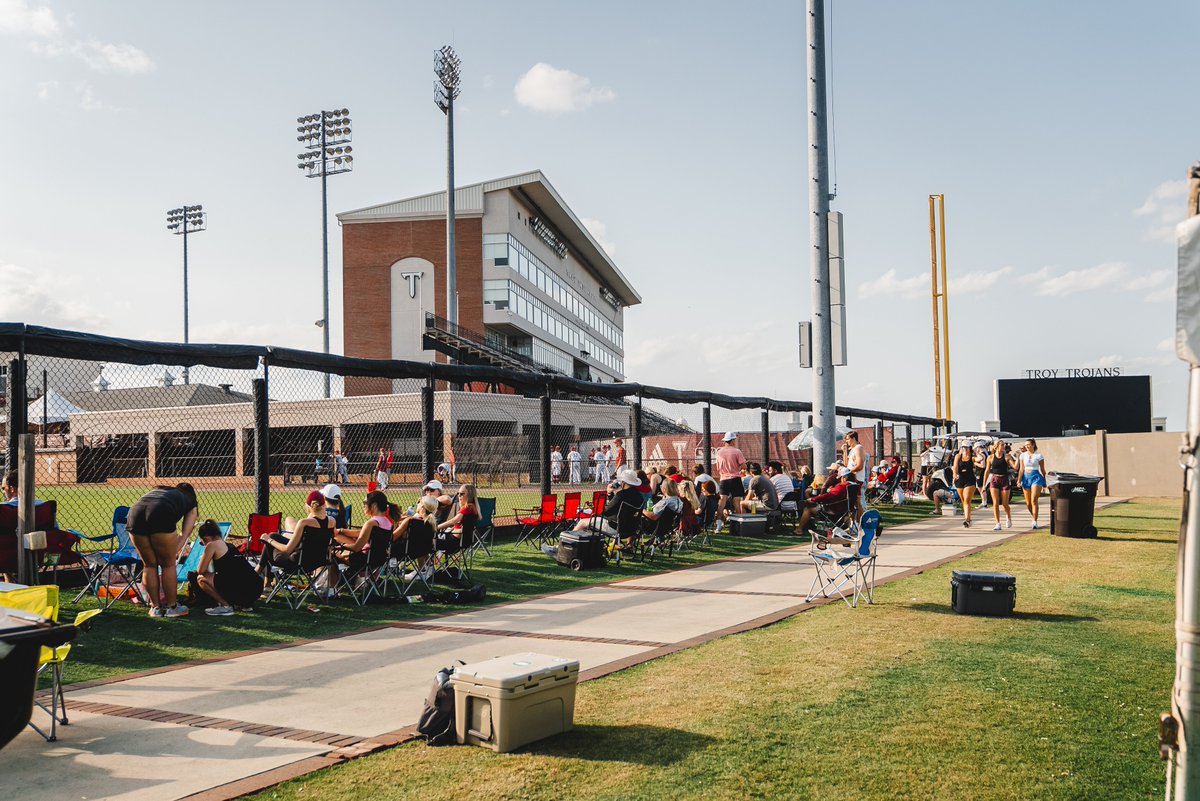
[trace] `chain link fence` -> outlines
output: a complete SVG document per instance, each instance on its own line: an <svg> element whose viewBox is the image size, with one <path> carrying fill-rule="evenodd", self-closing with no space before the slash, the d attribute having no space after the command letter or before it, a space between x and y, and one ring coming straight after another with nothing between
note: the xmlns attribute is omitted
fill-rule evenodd
<svg viewBox="0 0 1200 801"><path fill-rule="evenodd" d="M498 497L497 523L511 522L514 510L536 508L542 493L598 490L622 467L688 470L699 464L711 473L713 454L727 431L738 432L738 444L750 461L778 460L791 470L808 463L810 450L790 450L788 445L812 420L808 402L739 397L630 384L594 384L558 375L481 366L366 360L265 347L137 342L14 324L0 324L0 359L7 410L3 443L7 471L17 460L16 433L34 434L36 497L56 503L57 526L94 534L108 532L115 506L128 506L152 487L188 482L196 488L202 516L232 523L235 532L243 533L251 512L303 515L305 494L330 482L339 485L353 514L369 490L379 488L402 507L416 501L426 480L475 484L482 495ZM919 454L921 440L950 424L934 419L839 408L838 424L854 422L872 454ZM324 397L325 373L334 374L332 397Z"/></svg>

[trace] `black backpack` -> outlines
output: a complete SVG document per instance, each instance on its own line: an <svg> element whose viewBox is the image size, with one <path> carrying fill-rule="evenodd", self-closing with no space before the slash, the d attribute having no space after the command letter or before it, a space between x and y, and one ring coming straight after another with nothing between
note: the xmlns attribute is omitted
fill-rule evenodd
<svg viewBox="0 0 1200 801"><path fill-rule="evenodd" d="M417 724L417 731L426 738L429 745L435 746L456 744L455 719L455 696L451 679L455 669L453 665L439 671L424 701L423 708Z"/></svg>

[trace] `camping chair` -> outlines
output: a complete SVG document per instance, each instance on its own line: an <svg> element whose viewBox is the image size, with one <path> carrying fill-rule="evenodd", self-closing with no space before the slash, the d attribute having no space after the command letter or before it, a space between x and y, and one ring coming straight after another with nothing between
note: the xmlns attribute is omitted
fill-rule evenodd
<svg viewBox="0 0 1200 801"><path fill-rule="evenodd" d="M676 532L680 519L680 513L667 509L657 519L652 521L643 517L640 521L644 535L639 541L637 552L642 562L652 558L664 548L669 556L673 555L674 546L676 538Z"/></svg>
<svg viewBox="0 0 1200 801"><path fill-rule="evenodd" d="M709 546L711 534L715 532L718 522L717 512L719 507L720 497L713 495L702 495L699 497L700 503L700 508L698 512L698 518L700 526L699 534L695 539L698 546Z"/></svg>
<svg viewBox="0 0 1200 801"><path fill-rule="evenodd" d="M816 570L806 601L810 602L820 595L829 599L831 592L835 593L852 608L856 608L858 601L864 598L868 604L872 604L880 515L877 510L868 510L863 516L859 524L855 527L854 536L848 543L850 550L821 548L815 539L809 551Z"/></svg>
<svg viewBox="0 0 1200 801"><path fill-rule="evenodd" d="M495 515L497 499L480 497L476 499L479 515L471 542L466 547L466 559L468 568L472 567L479 550L483 550L487 555L491 556L491 548L494 538L494 525L493 520Z"/></svg>
<svg viewBox="0 0 1200 801"><path fill-rule="evenodd" d="M87 584L75 598L76 602L90 590L107 610L118 600L130 594L145 601L139 582L143 566L141 558L134 546L126 527L129 507L119 506L114 510L112 523L113 531L108 537L88 538L94 541L112 540L111 550L90 553L86 562Z"/></svg>
<svg viewBox="0 0 1200 801"><path fill-rule="evenodd" d="M315 578L318 572L328 569L336 569L331 565L329 552L332 539L332 528L309 527L304 529L301 542L294 553L294 557L283 564L272 565L274 583L263 603L268 603L279 594L292 610L296 610L311 596L316 596Z"/></svg>
<svg viewBox="0 0 1200 801"><path fill-rule="evenodd" d="M515 510L516 520L523 528L514 546L518 546L525 542L532 541L534 545L539 547L544 539L543 532L546 528L555 525L557 517L557 494L543 495L540 507L536 509L522 510Z"/></svg>
<svg viewBox="0 0 1200 801"><path fill-rule="evenodd" d="M198 534L194 534L187 555L177 568L177 575L181 582L186 581L189 573L197 570L203 553L203 545L200 541ZM227 540L232 528L232 523L220 522L218 526L223 540Z"/></svg>
<svg viewBox="0 0 1200 801"><path fill-rule="evenodd" d="M903 468L899 466L894 466L882 481L878 481L867 490L866 500L869 505L877 505L883 503L892 504L895 489L900 486L903 473Z"/></svg>
<svg viewBox="0 0 1200 801"><path fill-rule="evenodd" d="M606 547L607 554L614 559L619 567L622 557L624 553L636 554L640 540L642 506L622 502L617 510L616 526L617 534L607 534L609 541Z"/></svg>
<svg viewBox="0 0 1200 801"><path fill-rule="evenodd" d="M678 531L677 546L680 550L691 547L701 534L700 519L695 508L689 503L685 503L683 512L680 516Z"/></svg>
<svg viewBox="0 0 1200 801"><path fill-rule="evenodd" d="M62 670L71 648L71 642L54 647L41 647L37 670L38 676L49 667L52 676L51 703L49 707L35 697L35 703L51 717L50 731L48 735L30 720L29 725L49 743L57 740L57 724L69 725L62 683ZM55 585L44 585L0 593L0 606L11 608L31 613L57 622L59 611L59 588ZM97 609L81 611L73 621L76 627L86 631L91 628L90 619L102 612Z"/></svg>
<svg viewBox="0 0 1200 801"><path fill-rule="evenodd" d="M372 531L367 547L361 552L349 552L349 557L347 561L331 558L331 564L337 568L337 587L340 593L343 589L359 607L363 606L374 593L382 596L381 573L391 555L392 530L376 526ZM336 551L345 547L334 544L331 548Z"/></svg>
<svg viewBox="0 0 1200 801"><path fill-rule="evenodd" d="M247 530L249 535L239 548L243 556L250 558L260 558L265 547L262 543L262 537L282 532L282 513L276 513L268 515L262 515L251 513L248 517Z"/></svg>
<svg viewBox="0 0 1200 801"><path fill-rule="evenodd" d="M469 557L470 543L468 539L475 530L479 515L471 514L464 514L461 523L461 533L459 537L454 537L451 531L447 531L441 541L447 546L437 551L437 561L439 568L452 578L465 580L469 578Z"/></svg>
<svg viewBox="0 0 1200 801"><path fill-rule="evenodd" d="M428 578L425 574L425 569L435 551L435 534L433 526L419 519L414 519L408 524L403 538L393 540L390 548L391 558L387 563L383 571L384 581L384 595L388 586L396 586L399 597L407 597L413 586L419 582L424 586L427 592L431 592ZM416 574L406 579L406 574Z"/></svg>
<svg viewBox="0 0 1200 801"><path fill-rule="evenodd" d="M582 502L582 492L566 492L564 496L564 503L562 509L555 516L553 533L542 539L548 539L556 534L573 526L578 520L581 512Z"/></svg>
<svg viewBox="0 0 1200 801"><path fill-rule="evenodd" d="M590 509L590 512L581 512L580 517L588 520L588 530L594 532L600 531L600 522L604 519L603 514L607 504L608 498L607 493L603 491L598 491L594 493Z"/></svg>

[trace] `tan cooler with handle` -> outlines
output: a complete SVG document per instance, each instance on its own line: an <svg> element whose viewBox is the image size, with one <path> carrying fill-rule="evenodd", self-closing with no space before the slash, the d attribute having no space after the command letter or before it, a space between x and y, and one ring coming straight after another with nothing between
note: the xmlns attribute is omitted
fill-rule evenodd
<svg viewBox="0 0 1200 801"><path fill-rule="evenodd" d="M463 666L457 669L452 678L455 695L456 734L458 743L478 745L507 753L526 744L572 729L576 687L579 669L579 661L534 653L522 653Z"/></svg>

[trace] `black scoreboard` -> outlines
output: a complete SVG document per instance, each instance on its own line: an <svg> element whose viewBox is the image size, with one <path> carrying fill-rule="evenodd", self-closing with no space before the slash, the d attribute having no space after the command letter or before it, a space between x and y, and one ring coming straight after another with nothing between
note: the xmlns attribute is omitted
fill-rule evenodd
<svg viewBox="0 0 1200 801"><path fill-rule="evenodd" d="M1051 378L1002 379L996 381L997 407L1001 429L1026 437L1056 437L1071 429L1105 430L1111 433L1150 432L1152 428L1151 376L1094 376Z"/></svg>

